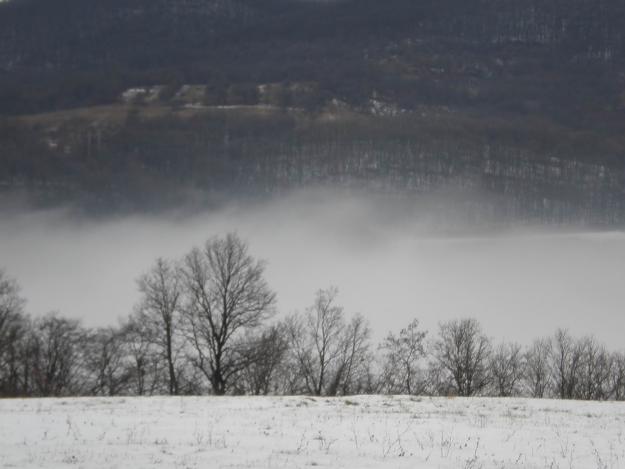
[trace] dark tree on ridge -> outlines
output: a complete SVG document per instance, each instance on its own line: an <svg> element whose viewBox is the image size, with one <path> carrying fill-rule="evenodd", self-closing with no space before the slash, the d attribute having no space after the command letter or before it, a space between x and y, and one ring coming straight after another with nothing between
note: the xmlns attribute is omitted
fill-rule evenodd
<svg viewBox="0 0 625 469"><path fill-rule="evenodd" d="M248 252L248 245L235 234L231 233L224 237L209 239L202 249L196 248L185 256L182 274L186 297L185 316L187 323L187 335L194 352L193 361L210 382L214 394L222 395L227 392L232 380L248 366L251 357L250 348L256 344L246 339L246 333L259 325L274 314L275 294L268 286L264 278L265 263L254 259Z"/></svg>

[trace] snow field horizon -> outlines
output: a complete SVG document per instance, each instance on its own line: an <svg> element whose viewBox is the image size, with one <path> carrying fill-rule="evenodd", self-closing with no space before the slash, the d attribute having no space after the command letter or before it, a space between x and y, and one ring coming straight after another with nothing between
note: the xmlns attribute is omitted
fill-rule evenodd
<svg viewBox="0 0 625 469"><path fill-rule="evenodd" d="M41 468L85 467L90 469L122 467L251 468L302 468L307 467L350 468L408 468L473 469L518 468L619 469L625 463L625 403L513 398L436 398L412 396L285 397L174 397L11 399L0 400L0 467Z"/></svg>

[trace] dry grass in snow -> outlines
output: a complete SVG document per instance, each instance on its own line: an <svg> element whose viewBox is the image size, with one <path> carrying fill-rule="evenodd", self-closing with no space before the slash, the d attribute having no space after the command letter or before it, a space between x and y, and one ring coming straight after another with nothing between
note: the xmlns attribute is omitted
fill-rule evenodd
<svg viewBox="0 0 625 469"><path fill-rule="evenodd" d="M378 395L345 398L279 397L213 397L97 398L0 400L0 467L5 468L251 468L433 468L468 469L489 468L612 469L625 468L625 403L607 403L520 399L383 397Z"/></svg>

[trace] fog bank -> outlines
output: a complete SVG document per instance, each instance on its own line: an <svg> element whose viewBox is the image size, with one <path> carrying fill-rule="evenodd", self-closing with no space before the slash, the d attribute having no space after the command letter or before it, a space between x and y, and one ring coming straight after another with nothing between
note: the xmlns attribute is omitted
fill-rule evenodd
<svg viewBox="0 0 625 469"><path fill-rule="evenodd" d="M307 192L250 207L235 206L212 213L87 220L63 211L6 215L0 223L0 266L18 280L28 301L28 311L36 315L55 309L70 317L82 318L86 325L109 325L130 312L138 297L135 280L159 256L177 258L211 236L235 230L249 242L252 255L268 260L267 280L277 292L281 314L306 308L317 289L336 284L340 291L339 299L348 313L360 312L370 320L377 337L404 326L415 316L434 334L438 321L469 316L479 319L490 336L527 342L534 337L551 334L557 327L568 327L574 334L592 334L612 348L623 349L625 324L625 232L596 233L531 229L491 233L456 232L451 237L403 204L394 205L364 198Z"/></svg>

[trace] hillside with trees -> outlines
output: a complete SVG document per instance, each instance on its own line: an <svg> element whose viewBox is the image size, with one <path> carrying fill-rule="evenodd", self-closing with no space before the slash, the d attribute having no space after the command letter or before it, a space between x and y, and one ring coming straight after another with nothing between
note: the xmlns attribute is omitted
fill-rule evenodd
<svg viewBox="0 0 625 469"><path fill-rule="evenodd" d="M412 196L450 190L461 195L458 211L473 213L472 217L615 226L625 221L625 7L619 0L436 0L344 0L340 1L250 0L10 0L0 4L0 185L3 202L24 194L34 206L74 204L93 212L153 210L190 203L206 206L224 198L273 194L304 186L327 185Z"/></svg>

